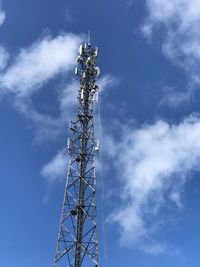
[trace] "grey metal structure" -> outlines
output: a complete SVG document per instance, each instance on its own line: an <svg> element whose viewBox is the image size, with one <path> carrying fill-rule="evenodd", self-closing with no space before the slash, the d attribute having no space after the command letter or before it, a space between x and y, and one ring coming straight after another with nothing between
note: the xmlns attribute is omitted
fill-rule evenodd
<svg viewBox="0 0 200 267"><path fill-rule="evenodd" d="M80 87L78 93L78 106L77 115L74 121L71 121L70 129L71 131L71 137L68 141L68 149L70 158L64 198L60 224L55 258L54 261L54 267L98 267L98 250L97 227L96 192L95 161L95 155L98 149L98 145L94 136L94 119L93 106L98 88L96 81L100 71L96 64L96 60L98 49L90 44L90 40L86 43L81 45L79 49L79 54L77 58L78 66L75 70L75 74L80 78Z"/></svg>

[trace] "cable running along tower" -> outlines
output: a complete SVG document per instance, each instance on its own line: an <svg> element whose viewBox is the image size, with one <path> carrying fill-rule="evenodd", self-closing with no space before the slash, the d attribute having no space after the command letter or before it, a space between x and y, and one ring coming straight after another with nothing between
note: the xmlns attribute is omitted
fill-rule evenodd
<svg viewBox="0 0 200 267"><path fill-rule="evenodd" d="M56 253L54 261L54 267L98 267L98 247L97 230L96 189L95 164L95 155L98 150L98 141L95 141L94 134L94 118L93 105L97 95L98 87L95 83L100 72L98 67L96 67L96 60L98 49L90 44L90 39L88 42L80 46L79 50L79 54L77 58L78 65L75 69L75 74L80 78L80 87L78 91L78 105L77 114L75 120L71 122L70 128L71 132L71 137L68 141L68 149L70 158L69 163L67 179L63 204L60 224L57 243Z"/></svg>

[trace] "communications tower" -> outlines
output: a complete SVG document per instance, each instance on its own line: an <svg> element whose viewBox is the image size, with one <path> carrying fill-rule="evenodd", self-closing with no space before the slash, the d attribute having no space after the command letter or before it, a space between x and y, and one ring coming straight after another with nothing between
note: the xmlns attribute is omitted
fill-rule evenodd
<svg viewBox="0 0 200 267"><path fill-rule="evenodd" d="M80 86L78 90L78 106L75 120L72 121L70 126L71 136L68 140L69 164L64 198L58 236L55 259L54 260L54 267L98 267L98 249L97 226L96 191L95 162L95 155L98 150L98 141L95 140L94 133L94 116L93 107L98 89L96 82L98 76L100 72L98 67L96 67L96 60L98 49L90 44L90 40L80 45L79 52L77 59L78 65L75 69L75 73L79 78L80 82Z"/></svg>

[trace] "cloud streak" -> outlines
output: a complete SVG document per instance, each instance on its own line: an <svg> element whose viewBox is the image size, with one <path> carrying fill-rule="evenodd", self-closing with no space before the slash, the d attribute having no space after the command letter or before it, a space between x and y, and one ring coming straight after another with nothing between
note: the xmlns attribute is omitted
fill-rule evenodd
<svg viewBox="0 0 200 267"><path fill-rule="evenodd" d="M2 46L0 46L0 71L4 70L8 62L9 56L9 54L7 50Z"/></svg>
<svg viewBox="0 0 200 267"><path fill-rule="evenodd" d="M63 34L54 38L47 36L37 41L30 47L25 49L21 49L19 53L11 64L0 77L0 86L12 92L21 96L26 96L32 94L34 91L39 89L46 83L51 79L53 79L56 75L69 72L73 67L77 49L78 45L81 41L80 37L76 36L72 34Z"/></svg>
<svg viewBox="0 0 200 267"><path fill-rule="evenodd" d="M66 121L69 117L64 109L68 110L69 114L72 107L72 102L71 97L75 99L73 89L76 90L76 83L73 82L62 84L59 93L57 93L58 108L59 114L56 118L48 114L44 114L38 111L32 100L36 92L41 92L49 82L63 74L68 77L69 72L73 71L77 49L81 41L81 37L70 33L63 33L55 37L49 35L39 39L29 47L20 49L19 53L13 58L9 57L9 53L4 47L0 47L0 66L1 70L0 77L0 94L12 98L12 102L17 110L27 117L32 124L33 124L36 131L36 139L39 141L49 138L53 138L59 135L64 124L64 115ZM42 103L43 106L46 103Z"/></svg>
<svg viewBox="0 0 200 267"><path fill-rule="evenodd" d="M158 32L162 34L162 52L171 62L184 70L188 78L189 83L187 91L194 90L200 83L199 75L200 59L200 35L199 31L200 23L200 4L198 0L193 0L189 1L185 0L171 0L167 1L157 0L146 0L146 4L148 12L148 16L142 28L144 35L148 38L153 37L154 33ZM173 104L175 99L177 104L182 103L184 100L183 96L174 92L174 94L171 93L167 100ZM185 99L191 96L187 92L188 95Z"/></svg>
<svg viewBox="0 0 200 267"><path fill-rule="evenodd" d="M0 1L0 26L3 24L6 18L6 13L5 12L2 8L2 1Z"/></svg>
<svg viewBox="0 0 200 267"><path fill-rule="evenodd" d="M112 160L117 163L114 167L117 169L117 177L120 182L122 188L118 208L113 212L110 218L112 222L117 223L120 229L122 243L134 245L149 253L154 254L164 253L167 249L167 244L163 244L158 237L163 223L168 219L163 217L163 210L170 212L172 210L182 211L183 205L182 195L186 181L190 178L190 173L195 170L199 171L200 155L200 117L197 115L191 115L178 124L171 124L161 120L151 125L145 125L138 129L134 129L131 124L124 127L120 140L114 139L111 136L107 141L106 146ZM169 211L167 207L170 207Z"/></svg>
<svg viewBox="0 0 200 267"><path fill-rule="evenodd" d="M54 156L52 160L45 165L43 167L41 171L41 176L42 176L51 184L56 181L62 181L65 176L66 176L66 172L67 160L66 152L63 148L62 150L58 151L58 153Z"/></svg>

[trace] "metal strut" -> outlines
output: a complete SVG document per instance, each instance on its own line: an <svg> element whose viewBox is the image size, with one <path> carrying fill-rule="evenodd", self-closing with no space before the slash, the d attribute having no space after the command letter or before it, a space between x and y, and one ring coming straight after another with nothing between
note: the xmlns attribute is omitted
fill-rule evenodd
<svg viewBox="0 0 200 267"><path fill-rule="evenodd" d="M78 93L78 107L76 119L72 121L70 129L72 133L71 137L68 141L68 149L70 157L67 179L64 198L60 224L57 242L56 253L54 263L54 267L98 267L98 250L97 227L96 194L95 160L96 146L96 142L94 136L94 122L93 105L98 88L96 81L100 72L98 67L96 67L97 48L92 46L88 40L88 43L82 44L79 49L79 54L77 58L78 66L75 70L75 74L80 78L80 87Z"/></svg>

